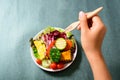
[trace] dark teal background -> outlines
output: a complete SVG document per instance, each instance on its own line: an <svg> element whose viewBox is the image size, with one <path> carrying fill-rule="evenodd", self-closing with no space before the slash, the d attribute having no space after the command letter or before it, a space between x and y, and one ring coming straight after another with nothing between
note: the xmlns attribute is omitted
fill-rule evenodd
<svg viewBox="0 0 120 80"><path fill-rule="evenodd" d="M113 80L120 80L120 9L120 0L0 0L0 80L93 80L93 77L91 69L89 64L84 53L81 48L79 39L80 37L80 32L76 30L72 31L77 41L79 50L78 51L77 57L73 64L68 68L62 72L54 73L47 72L42 70L35 65L30 55L29 44L29 39L32 37L47 26L49 25L64 28L73 22L77 20L78 20L78 15L79 11L83 10L84 11L90 11L95 9L101 6L105 7L104 8L100 14L100 15L108 30L107 31L103 44L102 48L104 57L108 67L112 76Z"/></svg>

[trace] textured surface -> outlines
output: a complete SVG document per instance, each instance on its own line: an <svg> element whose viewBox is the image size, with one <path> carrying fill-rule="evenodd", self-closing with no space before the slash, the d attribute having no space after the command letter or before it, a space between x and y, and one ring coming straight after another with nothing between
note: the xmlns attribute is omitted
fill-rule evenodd
<svg viewBox="0 0 120 80"><path fill-rule="evenodd" d="M0 80L93 80L91 69L85 56L81 48L79 39L80 35L79 31L75 30L73 32L77 41L79 49L77 57L73 64L67 69L61 72L55 73L46 72L38 68L34 63L30 55L29 46L29 39L34 36L34 35L45 27L49 25L54 26L65 28L67 26L78 19L78 12L82 10L85 11L90 11L97 8L98 7L103 6L104 8L100 15L103 21L106 25L108 30L104 40L104 43L102 47L103 51L103 54L109 69L112 75L113 79L114 80L119 80L120 78L120 20L119 22L120 16L120 4L119 6L120 0L68 0L0 0L0 37L1 35L0 42Z"/></svg>

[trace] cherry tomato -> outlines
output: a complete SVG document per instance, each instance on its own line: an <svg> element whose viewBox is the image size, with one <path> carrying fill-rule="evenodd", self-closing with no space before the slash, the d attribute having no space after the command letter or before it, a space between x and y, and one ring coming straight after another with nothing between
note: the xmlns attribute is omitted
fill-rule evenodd
<svg viewBox="0 0 120 80"><path fill-rule="evenodd" d="M50 68L55 70L56 68L57 70L57 64L55 63L51 63L50 66Z"/></svg>
<svg viewBox="0 0 120 80"><path fill-rule="evenodd" d="M58 63L57 66L58 69L62 69L64 66L64 64L62 63Z"/></svg>
<svg viewBox="0 0 120 80"><path fill-rule="evenodd" d="M42 62L40 59L36 59L36 61L40 66Z"/></svg>

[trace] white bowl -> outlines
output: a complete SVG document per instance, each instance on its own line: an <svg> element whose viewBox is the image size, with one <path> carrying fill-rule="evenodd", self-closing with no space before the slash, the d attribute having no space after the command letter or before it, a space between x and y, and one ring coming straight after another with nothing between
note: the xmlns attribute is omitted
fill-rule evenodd
<svg viewBox="0 0 120 80"><path fill-rule="evenodd" d="M76 40L75 42L75 46L76 48L74 54L73 52L73 57L71 62L65 64L64 67L65 68L59 69L55 69L55 70L48 68L46 68L40 65L36 62L36 59L33 52L32 47L30 47L31 56L35 64L40 68L46 71L52 72L56 72L64 70L70 66L73 62L75 59L77 55L77 49L78 51L77 46ZM32 38L35 39L45 30L41 30L40 32L35 35L36 36ZM55 27L55 29L62 29L62 28ZM63 29L63 30L64 30L65 29Z"/></svg>

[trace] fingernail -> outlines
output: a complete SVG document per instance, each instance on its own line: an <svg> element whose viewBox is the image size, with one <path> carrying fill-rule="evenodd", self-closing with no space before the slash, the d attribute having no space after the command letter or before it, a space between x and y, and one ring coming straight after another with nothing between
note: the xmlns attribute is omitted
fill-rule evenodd
<svg viewBox="0 0 120 80"><path fill-rule="evenodd" d="M82 18L80 17L84 16L84 12L82 11L79 12L79 17Z"/></svg>

